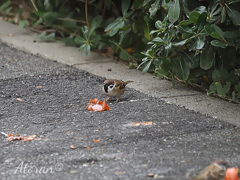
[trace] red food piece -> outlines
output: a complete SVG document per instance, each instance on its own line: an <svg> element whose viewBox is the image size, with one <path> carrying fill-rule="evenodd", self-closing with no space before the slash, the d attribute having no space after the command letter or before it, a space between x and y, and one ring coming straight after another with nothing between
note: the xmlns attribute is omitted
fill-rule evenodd
<svg viewBox="0 0 240 180"><path fill-rule="evenodd" d="M227 168L226 173L224 180L240 180L240 177L238 177L238 173L239 169L237 168Z"/></svg>
<svg viewBox="0 0 240 180"><path fill-rule="evenodd" d="M90 99L90 100L87 106L88 111L99 111L110 110L110 109L107 105L107 103L105 99L104 102L100 101L97 99Z"/></svg>

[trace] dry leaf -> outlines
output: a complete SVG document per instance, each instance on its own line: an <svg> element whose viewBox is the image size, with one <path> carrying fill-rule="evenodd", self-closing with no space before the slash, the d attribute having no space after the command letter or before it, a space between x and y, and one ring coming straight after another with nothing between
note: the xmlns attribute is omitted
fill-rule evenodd
<svg viewBox="0 0 240 180"><path fill-rule="evenodd" d="M91 149L91 147L87 147L86 149Z"/></svg>
<svg viewBox="0 0 240 180"><path fill-rule="evenodd" d="M40 89L41 88L44 86L36 86L36 88Z"/></svg>
<svg viewBox="0 0 240 180"><path fill-rule="evenodd" d="M98 143L101 141L99 140L93 140L93 142Z"/></svg>
<svg viewBox="0 0 240 180"><path fill-rule="evenodd" d="M8 34L9 37L13 37L15 35L11 33Z"/></svg>
<svg viewBox="0 0 240 180"><path fill-rule="evenodd" d="M154 123L151 121L147 122L132 122L131 126L135 126L146 125L152 125Z"/></svg>
<svg viewBox="0 0 240 180"><path fill-rule="evenodd" d="M76 147L72 145L69 147L72 149L76 149Z"/></svg>
<svg viewBox="0 0 240 180"><path fill-rule="evenodd" d="M79 139L79 137L74 137L74 139Z"/></svg>
<svg viewBox="0 0 240 180"><path fill-rule="evenodd" d="M72 106L72 104L69 105Z"/></svg>
<svg viewBox="0 0 240 180"><path fill-rule="evenodd" d="M16 100L22 102L23 100L21 98L17 98Z"/></svg>
<svg viewBox="0 0 240 180"><path fill-rule="evenodd" d="M95 130L93 131L98 132L100 130Z"/></svg>

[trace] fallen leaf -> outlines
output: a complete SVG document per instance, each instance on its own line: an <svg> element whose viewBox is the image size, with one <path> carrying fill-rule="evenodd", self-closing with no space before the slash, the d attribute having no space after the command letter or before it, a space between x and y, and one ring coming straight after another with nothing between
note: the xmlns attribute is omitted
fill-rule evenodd
<svg viewBox="0 0 240 180"><path fill-rule="evenodd" d="M76 147L72 145L69 147L72 149L76 149Z"/></svg>
<svg viewBox="0 0 240 180"><path fill-rule="evenodd" d="M21 98L17 98L16 100L22 102L23 100Z"/></svg>
<svg viewBox="0 0 240 180"><path fill-rule="evenodd" d="M135 126L146 125L152 125L154 123L151 121L147 122L132 122L131 126Z"/></svg>
<svg viewBox="0 0 240 180"><path fill-rule="evenodd" d="M8 34L9 37L13 37L15 35L11 33Z"/></svg>
<svg viewBox="0 0 240 180"><path fill-rule="evenodd" d="M79 137L74 137L74 139L79 139Z"/></svg>
<svg viewBox="0 0 240 180"><path fill-rule="evenodd" d="M72 106L72 104L69 105Z"/></svg>
<svg viewBox="0 0 240 180"><path fill-rule="evenodd" d="M41 88L44 86L36 86L36 88L40 89Z"/></svg>
<svg viewBox="0 0 240 180"><path fill-rule="evenodd" d="M191 162L189 161L191 160L187 160L187 163Z"/></svg>
<svg viewBox="0 0 240 180"><path fill-rule="evenodd" d="M87 147L86 149L91 149L91 147Z"/></svg>
<svg viewBox="0 0 240 180"><path fill-rule="evenodd" d="M98 143L101 141L99 140L93 140L93 142Z"/></svg>
<svg viewBox="0 0 240 180"><path fill-rule="evenodd" d="M105 99L103 102L98 100L98 99L95 98L95 99L92 100L92 99L89 100L89 104L88 102L86 109L87 107L88 111L99 111L110 110L110 109L107 105L107 103Z"/></svg>
<svg viewBox="0 0 240 180"><path fill-rule="evenodd" d="M93 131L98 132L100 130L95 130Z"/></svg>

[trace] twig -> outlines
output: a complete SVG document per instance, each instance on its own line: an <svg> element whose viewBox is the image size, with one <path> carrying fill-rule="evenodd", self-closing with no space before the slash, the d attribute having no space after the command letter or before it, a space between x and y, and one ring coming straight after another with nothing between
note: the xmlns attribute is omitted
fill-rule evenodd
<svg viewBox="0 0 240 180"><path fill-rule="evenodd" d="M34 2L32 1L34 0L31 0L32 3L36 11L38 11L38 10Z"/></svg>

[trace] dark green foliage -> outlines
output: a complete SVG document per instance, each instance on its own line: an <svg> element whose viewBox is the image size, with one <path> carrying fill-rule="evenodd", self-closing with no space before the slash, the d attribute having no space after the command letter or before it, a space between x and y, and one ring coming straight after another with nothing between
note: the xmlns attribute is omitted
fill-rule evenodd
<svg viewBox="0 0 240 180"><path fill-rule="evenodd" d="M240 0L213 0L209 1L189 0L101 0L74 0L70 1L54 0L50 1L34 0L36 1L25 0L28 5L32 6L34 10L30 15L29 20L22 19L18 25L22 27L30 25L40 29L55 29L56 33L48 33L44 32L37 37L48 41L54 38L61 36L61 41L68 46L78 46L80 51L88 55L90 50L99 49L103 49L110 46L119 57L123 60L129 62L129 68L139 67L143 73L152 72L157 76L161 78L167 76L172 79L173 85L175 78L182 80L188 85L200 85L204 84L208 94L216 93L222 96L232 97L232 101L239 101L240 95L240 53L239 49L240 43ZM5 1L0 6L0 11L5 14L12 10L10 1ZM18 9L16 13L23 12Z"/></svg>

